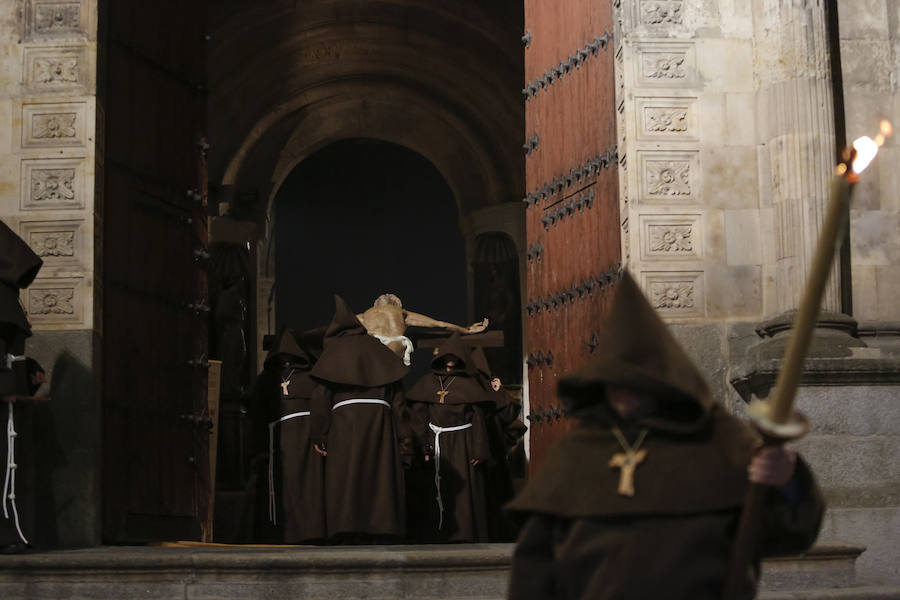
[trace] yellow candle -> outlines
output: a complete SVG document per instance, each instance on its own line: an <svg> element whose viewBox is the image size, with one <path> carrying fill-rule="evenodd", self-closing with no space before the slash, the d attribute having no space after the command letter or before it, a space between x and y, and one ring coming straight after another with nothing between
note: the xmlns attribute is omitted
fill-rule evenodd
<svg viewBox="0 0 900 600"><path fill-rule="evenodd" d="M792 413L795 393L803 371L803 364L812 336L821 306L823 293L835 254L839 246L849 208L851 187L847 177L835 175L831 183L827 212L807 279L803 297L794 321L791 335L769 407L769 419L776 424L784 424Z"/></svg>

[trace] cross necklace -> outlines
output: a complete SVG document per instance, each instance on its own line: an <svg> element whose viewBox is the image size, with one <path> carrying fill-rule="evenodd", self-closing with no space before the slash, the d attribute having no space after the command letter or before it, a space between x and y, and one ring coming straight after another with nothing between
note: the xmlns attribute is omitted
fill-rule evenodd
<svg viewBox="0 0 900 600"><path fill-rule="evenodd" d="M288 396L289 394L288 388L291 382L291 378L296 369L291 369L291 370L287 377L282 379L281 385L282 391L284 396Z"/></svg>
<svg viewBox="0 0 900 600"><path fill-rule="evenodd" d="M444 405L446 397L449 393L448 389L455 379L456 375L452 377L449 382L445 387L442 376L437 376L439 384L441 389L438 391L436 393L439 398L439 403Z"/></svg>
<svg viewBox="0 0 900 600"><path fill-rule="evenodd" d="M635 495L634 482L634 475L636 467L644 460L648 451L640 448L649 430L642 429L634 445L630 446L619 428L615 427L612 431L625 453L615 453L608 463L611 468L621 468L618 490L619 495L631 497Z"/></svg>

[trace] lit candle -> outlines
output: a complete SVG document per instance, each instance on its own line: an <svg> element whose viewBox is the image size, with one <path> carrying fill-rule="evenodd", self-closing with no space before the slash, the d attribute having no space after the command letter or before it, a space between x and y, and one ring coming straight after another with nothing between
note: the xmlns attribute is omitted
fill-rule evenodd
<svg viewBox="0 0 900 600"><path fill-rule="evenodd" d="M792 331L773 394L768 406L768 420L776 424L786 424L792 413L795 393L803 371L803 362L806 356L821 306L824 290L835 254L840 244L842 232L848 215L853 183L858 182L859 175L873 160L884 140L892 132L890 122L882 121L880 133L874 140L866 136L854 141L850 169L845 162L837 166L831 184L827 211L809 273L802 300L794 321Z"/></svg>

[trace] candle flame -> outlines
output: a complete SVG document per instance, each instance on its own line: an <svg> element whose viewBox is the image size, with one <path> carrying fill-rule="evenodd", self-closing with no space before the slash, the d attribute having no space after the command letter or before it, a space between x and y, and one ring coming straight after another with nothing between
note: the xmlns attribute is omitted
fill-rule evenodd
<svg viewBox="0 0 900 600"><path fill-rule="evenodd" d="M874 140L867 136L862 136L854 141L852 145L855 151L855 156L852 163L852 170L857 175L863 172L876 156L880 145Z"/></svg>
<svg viewBox="0 0 900 600"><path fill-rule="evenodd" d="M863 136L854 141L852 145L852 152L846 157L851 164L852 172L854 176L863 172L877 155L878 150L893 133L893 128L891 122L887 120L881 120L878 133L874 139L867 136ZM847 169L846 165L840 164L836 170L836 174L843 175L846 173Z"/></svg>

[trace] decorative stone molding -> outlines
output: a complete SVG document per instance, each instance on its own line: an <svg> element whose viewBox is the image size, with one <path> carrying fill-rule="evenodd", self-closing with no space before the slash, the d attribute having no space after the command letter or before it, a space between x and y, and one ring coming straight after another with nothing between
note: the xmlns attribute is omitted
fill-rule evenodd
<svg viewBox="0 0 900 600"><path fill-rule="evenodd" d="M22 105L22 130L21 145L23 149L54 147L82 147L86 145L87 139L86 133L87 111L87 104L83 103L67 103L51 104L39 103Z"/></svg>
<svg viewBox="0 0 900 600"><path fill-rule="evenodd" d="M50 48L40 47L38 48L26 48L24 52L24 62L25 84L28 89L39 92L50 91L78 91L88 84L88 63L86 56L85 47L58 47Z"/></svg>
<svg viewBox="0 0 900 600"><path fill-rule="evenodd" d="M653 26L664 26L681 25L683 21L684 0L641 0L639 3L639 21L642 25Z"/></svg>
<svg viewBox="0 0 900 600"><path fill-rule="evenodd" d="M85 36L87 32L86 22L88 17L82 2L73 0L28 0L25 23L25 36L27 40L68 38Z"/></svg>
<svg viewBox="0 0 900 600"><path fill-rule="evenodd" d="M656 272L646 271L641 274L642 286L652 305L665 317L702 317L705 313L705 301L703 285L703 273L698 271Z"/></svg>
<svg viewBox="0 0 900 600"><path fill-rule="evenodd" d="M84 291L82 278L69 278L49 279L39 278L34 281L30 287L25 290L26 297L25 304L29 318L35 325L48 324L78 324L83 322L84 304L83 299Z"/></svg>
<svg viewBox="0 0 900 600"><path fill-rule="evenodd" d="M702 223L700 214L682 215L675 214L671 215L640 215L641 227L642 253L642 260L699 260L702 256Z"/></svg>
<svg viewBox="0 0 900 600"><path fill-rule="evenodd" d="M683 98L640 97L636 99L636 114L638 121L638 140L656 140L661 139L694 141L698 139L695 111L696 98Z"/></svg>
<svg viewBox="0 0 900 600"><path fill-rule="evenodd" d="M685 152L666 152L638 151L639 179L642 201L656 203L692 203L697 201L697 192L700 188L699 181L699 153L691 151Z"/></svg>
<svg viewBox="0 0 900 600"><path fill-rule="evenodd" d="M81 209L85 207L85 158L51 159L23 159L22 164L22 183L20 207L22 211L61 209Z"/></svg>
<svg viewBox="0 0 900 600"><path fill-rule="evenodd" d="M696 57L693 44L683 43L642 43L636 45L634 62L636 71L635 76L636 85L640 87L664 87L671 88L694 87L697 82Z"/></svg>
<svg viewBox="0 0 900 600"><path fill-rule="evenodd" d="M83 251L82 220L68 220L64 221L24 221L19 225L22 236L34 251L44 262L44 269L60 266L75 265L83 261L82 255Z"/></svg>

